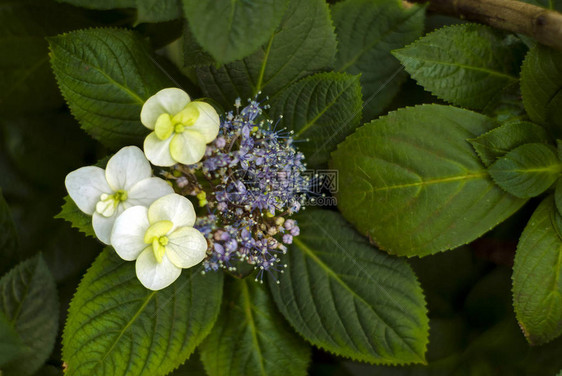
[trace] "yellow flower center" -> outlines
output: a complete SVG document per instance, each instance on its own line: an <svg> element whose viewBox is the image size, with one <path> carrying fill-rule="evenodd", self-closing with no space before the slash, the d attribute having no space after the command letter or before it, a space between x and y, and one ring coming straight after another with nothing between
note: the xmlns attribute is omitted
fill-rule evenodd
<svg viewBox="0 0 562 376"><path fill-rule="evenodd" d="M113 216L117 208L120 203L127 200L128 196L127 192L123 190L119 190L110 195L104 193L100 195L100 200L96 205L96 211L100 214L106 217L110 217Z"/></svg>
<svg viewBox="0 0 562 376"><path fill-rule="evenodd" d="M173 228L173 224L171 221L163 220L164 221L159 221L151 225L147 230L145 234L144 239L145 244L152 244L153 253L158 263L161 263L165 254L166 250L166 245L168 244L169 240L167 236L168 232Z"/></svg>
<svg viewBox="0 0 562 376"><path fill-rule="evenodd" d="M166 113L161 114L158 118L155 125L155 135L161 140L166 140L174 133L181 133L185 131L187 127L192 126L196 122L199 117L199 111L195 102L189 102L183 110L176 114L172 117L170 114Z"/></svg>

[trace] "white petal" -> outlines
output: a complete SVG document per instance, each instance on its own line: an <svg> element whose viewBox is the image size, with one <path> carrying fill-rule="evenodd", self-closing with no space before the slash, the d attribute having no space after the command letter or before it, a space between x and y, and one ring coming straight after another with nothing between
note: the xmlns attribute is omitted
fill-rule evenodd
<svg viewBox="0 0 562 376"><path fill-rule="evenodd" d="M137 146L129 146L123 148L112 157L108 161L105 173L108 184L112 187L113 191L117 191L123 189L127 191L138 182L152 176L152 171L150 165L143 152Z"/></svg>
<svg viewBox="0 0 562 376"><path fill-rule="evenodd" d="M134 206L124 211L115 221L111 235L111 244L122 259L129 261L135 260L147 245L144 242L144 236L146 231L149 227L147 212L147 208L142 206Z"/></svg>
<svg viewBox="0 0 562 376"><path fill-rule="evenodd" d="M167 113L173 116L174 115L182 110L190 101L189 95L181 89L175 88L168 88L160 91L148 99L144 104L141 111L141 115L140 115L142 124L148 128L153 130L157 119L162 113Z"/></svg>
<svg viewBox="0 0 562 376"><path fill-rule="evenodd" d="M173 188L163 179L156 177L150 177L152 178L145 179L135 184L128 192L128 198L126 202L127 204L132 206L139 205L148 207L151 204L157 199L174 192Z"/></svg>
<svg viewBox="0 0 562 376"><path fill-rule="evenodd" d="M181 133L173 135L170 145L170 151L172 158L178 162L187 165L197 163L203 158L206 148L206 144L201 134L196 131L187 130Z"/></svg>
<svg viewBox="0 0 562 376"><path fill-rule="evenodd" d="M112 194L112 191L106 180L104 170L98 167L92 166L88 166L73 171L66 176L65 185L69 194L80 210L87 214L91 215L95 211L95 207L102 193Z"/></svg>
<svg viewBox="0 0 562 376"><path fill-rule="evenodd" d="M199 117L195 123L187 129L198 131L203 137L205 143L209 143L214 140L217 136L219 131L220 123L220 118L217 112L210 104L203 102L198 101L194 101L193 104L196 105L199 112Z"/></svg>
<svg viewBox="0 0 562 376"><path fill-rule="evenodd" d="M109 217L106 217L97 212L97 211L93 213L92 222L92 226L97 237L101 241L105 244L110 245L111 243L111 232L113 228L115 221L117 217L122 211L122 205L119 205L113 215Z"/></svg>
<svg viewBox="0 0 562 376"><path fill-rule="evenodd" d="M166 253L171 262L177 266L183 268L189 268L201 262L205 258L208 245L204 236L197 230L192 227L182 227L177 229L167 237L169 241L166 247Z"/></svg>
<svg viewBox="0 0 562 376"><path fill-rule="evenodd" d="M184 227L186 226L191 227L194 225L196 217L192 203L186 197L173 193L174 194L167 195L157 200L151 204L148 210L148 217L151 224L164 220L168 220L174 222L174 228Z"/></svg>
<svg viewBox="0 0 562 376"><path fill-rule="evenodd" d="M170 151L170 144L172 139L174 135L165 140L160 140L153 131L145 138L144 145L144 151L147 158L151 163L157 166L161 166L166 167L172 166L177 163L171 156Z"/></svg>
<svg viewBox="0 0 562 376"><path fill-rule="evenodd" d="M151 290L160 290L172 284L181 274L181 269L172 264L166 255L164 255L161 263L158 263L153 252L152 247L147 247L139 256L136 261L136 274L141 283L147 288Z"/></svg>

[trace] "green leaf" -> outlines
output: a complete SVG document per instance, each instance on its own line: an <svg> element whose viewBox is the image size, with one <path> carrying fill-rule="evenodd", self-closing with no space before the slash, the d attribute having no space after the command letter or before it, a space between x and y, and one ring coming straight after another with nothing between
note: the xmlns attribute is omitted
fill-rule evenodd
<svg viewBox="0 0 562 376"><path fill-rule="evenodd" d="M135 7L137 0L97 0L93 1L89 0L56 0L60 2L65 2L77 6L92 9L105 10L121 8L131 8Z"/></svg>
<svg viewBox="0 0 562 376"><path fill-rule="evenodd" d="M98 144L79 128L75 119L67 112L60 113L44 113L1 119L0 126L3 126L3 145L1 146L21 175L43 189L53 188L58 190L69 171L79 168L85 158L90 157Z"/></svg>
<svg viewBox="0 0 562 376"><path fill-rule="evenodd" d="M324 210L308 210L297 217L301 232L282 261L288 265L283 272L268 278L269 285L279 309L292 326L308 341L317 346L341 356L377 364L425 363L424 355L428 341L428 318L422 291L414 273L404 260L391 257L375 249L361 236L336 212Z"/></svg>
<svg viewBox="0 0 562 376"><path fill-rule="evenodd" d="M515 121L520 121L527 118L521 97L520 87L519 82L517 82L507 87L483 108L481 112L486 115L491 117L500 122L505 123Z"/></svg>
<svg viewBox="0 0 562 376"><path fill-rule="evenodd" d="M131 31L116 29L91 29L76 31L49 39L51 51L51 63L61 90L73 114L88 133L106 145L115 148L132 144L140 144L149 131L140 122L140 112L144 101L161 89L172 84L150 55L145 43Z"/></svg>
<svg viewBox="0 0 562 376"><path fill-rule="evenodd" d="M40 255L21 263L0 279L0 313L4 314L21 339L23 347L17 358L2 367L2 376L23 376L32 374L45 362L53 348L58 326L58 299L54 281L42 257Z"/></svg>
<svg viewBox="0 0 562 376"><path fill-rule="evenodd" d="M187 361L177 369L170 374L170 376L208 376L200 359L199 351L194 352Z"/></svg>
<svg viewBox="0 0 562 376"><path fill-rule="evenodd" d="M521 91L524 105L528 115L535 122L545 125L550 132L557 138L562 138L562 52L558 51L539 45L530 50L526 57L521 70Z"/></svg>
<svg viewBox="0 0 562 376"><path fill-rule="evenodd" d="M182 13L181 0L136 0L137 12L137 17L136 24L144 23L145 22L150 23L163 22L178 19L182 17Z"/></svg>
<svg viewBox="0 0 562 376"><path fill-rule="evenodd" d="M92 375L146 375L155 376L167 374L184 362L210 331L219 313L222 291L222 273L201 274L199 267L183 270L179 279L168 288L158 291L149 291L141 285L135 274L135 263L121 260L112 248L106 248L85 275L71 303L63 336L63 359L68 365L66 376Z"/></svg>
<svg viewBox="0 0 562 376"><path fill-rule="evenodd" d="M0 263L0 276L14 265L18 259L17 250L18 252L18 236L11 214L10 209L2 194L2 190L0 187L0 251L2 255L2 263Z"/></svg>
<svg viewBox="0 0 562 376"><path fill-rule="evenodd" d="M560 277L562 270L562 239L554 222L556 216L560 216L555 207L552 196L548 196L538 207L529 221L519 241L515 258L513 272L513 299L517 320L527 339L531 344L543 344L559 336L562 332L562 281Z"/></svg>
<svg viewBox="0 0 562 376"><path fill-rule="evenodd" d="M402 49L394 51L394 55L398 58L405 67L406 71L422 86L433 94L447 101L457 105L477 109L482 109L508 86L517 82L520 63L524 48L517 38L511 35L507 36L487 26L475 24L462 24L442 28L427 35L410 45Z"/></svg>
<svg viewBox="0 0 562 376"><path fill-rule="evenodd" d="M361 89L358 76L332 72L330 73L320 73L303 79L282 91L272 106L272 118L283 116L278 126L294 131L294 138L298 140L309 140L303 143L298 144L299 150L305 153L307 165L315 167L324 164L328 161L330 152L335 149L337 145L359 125L362 110Z"/></svg>
<svg viewBox="0 0 562 376"><path fill-rule="evenodd" d="M498 159L517 147L527 143L548 143L549 139L547 133L541 126L525 121L512 121L505 124L473 139L468 140L475 149L483 163L488 167Z"/></svg>
<svg viewBox="0 0 562 376"><path fill-rule="evenodd" d="M497 123L486 116L458 108L438 105L424 105L399 110L361 127L344 141L333 154L333 168L339 171L340 186L337 194L338 206L345 218L355 225L361 233L366 234L382 249L392 254L411 256L423 256L454 248L477 238L507 218L523 205L525 201L506 193L494 184L472 147L466 140L474 138L496 127Z"/></svg>
<svg viewBox="0 0 562 376"><path fill-rule="evenodd" d="M60 2L65 2L73 5L90 9L105 10L127 8L137 8L137 16L136 25L146 22L150 23L170 21L182 17L181 0L97 0L93 1L89 0L56 0Z"/></svg>
<svg viewBox="0 0 562 376"><path fill-rule="evenodd" d="M183 59L182 65L189 67L205 65L209 65L215 63L213 57L206 52L197 42L194 37L189 28L188 21L184 22L182 43Z"/></svg>
<svg viewBox="0 0 562 376"><path fill-rule="evenodd" d="M491 176L498 185L506 191L520 198L528 198L537 196L547 190L558 178L562 170L562 164L558 159L554 150L551 146L540 143L529 143L516 148L500 158L489 167L489 172Z"/></svg>
<svg viewBox="0 0 562 376"><path fill-rule="evenodd" d="M0 375L2 367L17 358L21 353L23 349L23 345L21 340L13 325L9 322L5 315L0 311Z"/></svg>
<svg viewBox="0 0 562 376"><path fill-rule="evenodd" d="M61 211L53 218L58 218L70 222L71 226L72 227L77 229L81 232L88 236L96 238L92 225L92 218L88 215L81 211L74 202L69 196L65 196L64 199L65 202L61 208Z"/></svg>
<svg viewBox="0 0 562 376"><path fill-rule="evenodd" d="M212 66L197 68L198 80L206 95L216 100L226 108L231 108L238 97L244 99L252 97L261 91L265 95L272 97L285 87L302 77L333 65L336 49L336 40L329 13L328 5L322 0L311 0L307 1L289 0L288 8L279 27L266 44L256 52L243 60L224 65L219 68Z"/></svg>
<svg viewBox="0 0 562 376"><path fill-rule="evenodd" d="M307 375L306 371L310 358L310 350L294 332L284 324L283 318L279 313L264 287L251 279L231 279L226 286L221 313L213 329L200 348L202 361L209 376L226 375L266 375L270 376L301 375Z"/></svg>
<svg viewBox="0 0 562 376"><path fill-rule="evenodd" d="M217 0L211 1L189 0L183 0L183 7L191 30L195 38L201 46L213 56L217 62L224 64L248 56L269 40L271 36L280 23L287 6L288 0L264 0L257 2L234 0Z"/></svg>
<svg viewBox="0 0 562 376"><path fill-rule="evenodd" d="M348 0L334 4L332 11L338 42L338 48L335 67L339 71L343 71L353 74L361 74L361 83L366 106L364 115L365 119L370 120L380 114L398 92L401 85L407 77L400 64L391 54L391 50L400 48L414 41L422 35L425 16L423 7L415 5L406 9L399 0Z"/></svg>
<svg viewBox="0 0 562 376"><path fill-rule="evenodd" d="M555 186L555 190L554 194L555 204L558 210L559 214L561 214L562 216L562 179L558 179L558 180Z"/></svg>
<svg viewBox="0 0 562 376"><path fill-rule="evenodd" d="M74 28L88 26L92 24L85 19L80 11L68 6L45 1L22 0L16 1L1 0L0 5L0 69L0 114L6 114L40 112L63 106L63 101L48 63L48 47L44 37L54 35Z"/></svg>

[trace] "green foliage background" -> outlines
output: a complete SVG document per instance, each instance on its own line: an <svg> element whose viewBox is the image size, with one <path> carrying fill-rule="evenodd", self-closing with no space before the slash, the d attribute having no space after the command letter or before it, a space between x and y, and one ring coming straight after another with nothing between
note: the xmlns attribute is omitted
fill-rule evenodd
<svg viewBox="0 0 562 376"><path fill-rule="evenodd" d="M425 6L404 7L399 0L268 0L251 5L244 1L155 0L0 0L0 305L0 370L2 375L126 375L555 375L562 367L562 237L561 122L562 54L527 38L425 12ZM75 168L96 163L127 144L140 145L147 132L138 119L143 102L162 87L181 86L194 98L206 96L218 109L231 110L235 98L268 97L271 118L283 115L280 125L292 131L311 167L339 170L338 207L309 209L297 217L302 232L286 256L287 271L268 276L262 284L221 274L189 270L170 288L154 293L143 288L136 279L132 267L94 239L89 221L65 195L64 176ZM528 1L541 6L562 10L561 1Z"/></svg>

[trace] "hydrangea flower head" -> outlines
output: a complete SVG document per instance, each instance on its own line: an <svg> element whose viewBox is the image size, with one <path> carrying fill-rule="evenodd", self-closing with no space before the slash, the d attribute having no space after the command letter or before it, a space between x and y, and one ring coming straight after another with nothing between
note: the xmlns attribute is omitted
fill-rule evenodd
<svg viewBox="0 0 562 376"><path fill-rule="evenodd" d="M141 283L147 288L153 290L160 290L170 285L179 277L183 268L189 268L201 262L205 258L208 245L204 236L197 230L193 228L195 221L195 211L190 201L184 197L173 193L157 199L147 208L143 206L136 206L126 209L117 219L111 235L111 243L120 257L129 261L136 260L136 274Z"/></svg>
<svg viewBox="0 0 562 376"><path fill-rule="evenodd" d="M222 123L219 135L213 143L208 146L205 158L195 166L177 166L176 184L187 194L197 195L201 204L209 206L210 215L199 218L196 225L206 236L211 246L204 264L207 270L232 269L237 262L246 262L259 270L257 279L261 279L264 271L279 269L279 254L284 253L300 231L296 221L284 218L300 210L310 186L310 178L304 174L306 167L303 154L295 148L290 132L276 129L271 120L258 120L263 110L255 100L248 105L240 111L228 113ZM208 182L205 186L198 184L196 174L200 169Z"/></svg>
<svg viewBox="0 0 562 376"><path fill-rule="evenodd" d="M206 103L198 101L191 101L189 95L179 88L168 88L160 91L148 99L143 106L141 113L141 121L143 125L153 131L146 138L144 144L144 150L147 157L155 166L171 166L177 163L189 165L199 162L204 155L207 144L215 139L219 131L220 120L218 115L212 106Z"/></svg>
<svg viewBox="0 0 562 376"><path fill-rule="evenodd" d="M138 147L129 146L123 148L109 159L105 170L99 167L93 166L83 167L68 174L65 181L65 185L70 196L82 212L92 216L92 226L97 237L106 244L110 244L110 235L116 218L127 208L137 205L149 205L158 198L173 192L173 188L161 178L153 177L150 165L143 153Z"/></svg>

